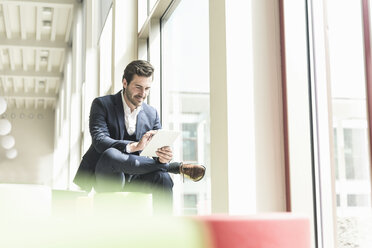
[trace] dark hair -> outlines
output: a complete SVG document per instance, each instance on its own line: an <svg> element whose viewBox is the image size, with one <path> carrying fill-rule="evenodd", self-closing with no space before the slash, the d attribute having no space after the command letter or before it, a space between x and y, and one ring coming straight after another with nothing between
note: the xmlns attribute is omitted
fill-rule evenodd
<svg viewBox="0 0 372 248"><path fill-rule="evenodd" d="M122 79L123 82L124 78L126 79L128 85L132 80L134 75L149 77L153 76L154 68L148 61L142 60L135 60L128 64L125 69L124 72Z"/></svg>

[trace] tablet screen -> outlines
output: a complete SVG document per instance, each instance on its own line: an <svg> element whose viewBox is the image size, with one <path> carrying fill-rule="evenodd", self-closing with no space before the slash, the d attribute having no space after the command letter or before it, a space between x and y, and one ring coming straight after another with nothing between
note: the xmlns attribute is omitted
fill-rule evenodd
<svg viewBox="0 0 372 248"><path fill-rule="evenodd" d="M180 132L179 131L165 130L161 129L157 131L157 132L152 138L150 141L144 149L139 155L144 156L157 157L156 153L157 149L162 147L165 146L172 146L175 141L180 134Z"/></svg>

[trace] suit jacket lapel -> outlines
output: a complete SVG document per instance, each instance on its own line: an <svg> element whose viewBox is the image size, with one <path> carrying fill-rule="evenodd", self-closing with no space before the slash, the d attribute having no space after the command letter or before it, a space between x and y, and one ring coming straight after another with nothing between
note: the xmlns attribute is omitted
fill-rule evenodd
<svg viewBox="0 0 372 248"><path fill-rule="evenodd" d="M116 115L119 128L119 135L120 139L123 139L124 137L125 124L124 123L124 112L122 100L122 94L121 96L122 91L121 91L115 95L115 103Z"/></svg>
<svg viewBox="0 0 372 248"><path fill-rule="evenodd" d="M142 138L143 134L143 130L144 124L143 126L145 115L143 108L141 111L140 110L137 116L136 129L136 139L139 140Z"/></svg>

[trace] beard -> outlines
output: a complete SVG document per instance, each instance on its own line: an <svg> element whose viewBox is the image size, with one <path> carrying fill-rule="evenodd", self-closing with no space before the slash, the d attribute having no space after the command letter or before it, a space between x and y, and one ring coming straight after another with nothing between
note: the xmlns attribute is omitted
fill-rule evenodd
<svg viewBox="0 0 372 248"><path fill-rule="evenodd" d="M133 95L131 91L127 89L124 90L124 93L128 101L136 107L137 107L141 106L143 102L146 99L140 95Z"/></svg>

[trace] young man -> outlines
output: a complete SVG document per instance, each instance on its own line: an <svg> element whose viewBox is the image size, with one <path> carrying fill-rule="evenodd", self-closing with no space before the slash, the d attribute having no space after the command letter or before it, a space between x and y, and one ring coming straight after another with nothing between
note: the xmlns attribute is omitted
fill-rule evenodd
<svg viewBox="0 0 372 248"><path fill-rule="evenodd" d="M153 193L153 199L158 192L171 199L173 183L168 173L182 174L194 181L198 181L204 177L205 167L201 165L185 164L177 162L172 162L172 151L170 147L163 147L157 150L158 158L152 158L139 156L139 152L146 146L157 129L161 128L159 117L156 109L146 104L145 100L149 93L152 84L154 68L148 61L137 60L132 62L125 68L122 80L123 90L114 95L108 95L94 99L91 107L89 123L90 132L92 137L92 144L84 156L74 179L75 183L86 191L90 191L93 186L97 192L122 191L137 191Z"/></svg>

